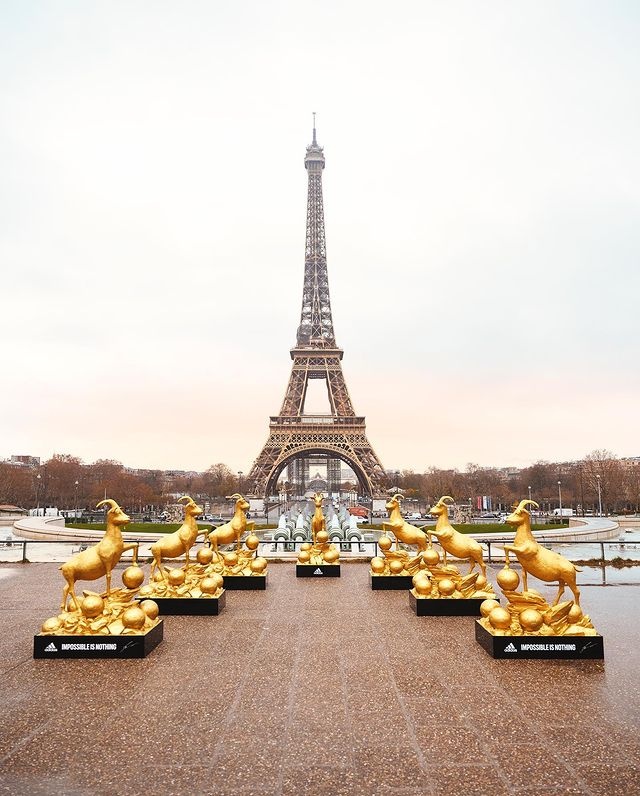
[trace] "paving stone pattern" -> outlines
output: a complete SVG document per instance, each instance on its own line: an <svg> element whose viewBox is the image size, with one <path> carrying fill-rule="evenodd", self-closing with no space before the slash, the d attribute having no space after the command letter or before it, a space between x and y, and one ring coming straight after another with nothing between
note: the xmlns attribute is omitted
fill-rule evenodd
<svg viewBox="0 0 640 796"><path fill-rule="evenodd" d="M412 615L407 593L370 590L366 564L343 565L341 579L296 579L293 564L271 564L266 592L228 592L226 610L218 617L166 617L164 642L144 661L32 660L33 635L46 617L55 614L63 582L55 564L0 565L0 657L2 709L0 713L0 794L279 794L397 794L403 796L439 794L640 794L639 587L583 587L583 604L605 637L605 662L492 660L475 641L472 618L431 618Z"/></svg>

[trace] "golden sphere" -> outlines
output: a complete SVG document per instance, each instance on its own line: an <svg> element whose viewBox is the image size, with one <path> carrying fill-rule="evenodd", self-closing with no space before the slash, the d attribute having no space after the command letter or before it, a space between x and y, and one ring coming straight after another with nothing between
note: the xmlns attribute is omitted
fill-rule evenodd
<svg viewBox="0 0 640 796"><path fill-rule="evenodd" d="M311 556L309 551L307 550L301 550L299 554L298 555L298 560L299 562L304 564L309 562Z"/></svg>
<svg viewBox="0 0 640 796"><path fill-rule="evenodd" d="M446 578L442 578L438 583L438 590L440 594L446 596L450 596L454 593L456 588L455 584L453 580Z"/></svg>
<svg viewBox="0 0 640 796"><path fill-rule="evenodd" d="M245 541L246 547L250 550L255 550L259 546L260 542L259 538L255 534L251 534Z"/></svg>
<svg viewBox="0 0 640 796"><path fill-rule="evenodd" d="M380 557L373 557L370 563L371 571L376 574L381 574L385 568L385 564L384 560Z"/></svg>
<svg viewBox="0 0 640 796"><path fill-rule="evenodd" d="M184 570L178 568L174 568L169 570L167 574L168 580L170 585L176 587L182 585L185 581L185 574Z"/></svg>
<svg viewBox="0 0 640 796"><path fill-rule="evenodd" d="M429 548L423 553L422 557L426 564L430 567L437 566L440 561L440 556L438 552L433 548Z"/></svg>
<svg viewBox="0 0 640 796"><path fill-rule="evenodd" d="M235 566L238 562L238 556L237 552L233 551L229 552L223 554L224 561L227 566L231 567Z"/></svg>
<svg viewBox="0 0 640 796"><path fill-rule="evenodd" d="M485 599L480 605L480 613L482 617L488 617L491 612L494 608L499 607L499 602L493 599Z"/></svg>
<svg viewBox="0 0 640 796"><path fill-rule="evenodd" d="M423 574L417 574L413 579L413 585L415 590L418 594L422 596L426 596L430 594L431 590L431 582L427 576Z"/></svg>
<svg viewBox="0 0 640 796"><path fill-rule="evenodd" d="M404 569L404 563L400 560L394 559L389 562L389 568L391 573L395 575L399 575Z"/></svg>
<svg viewBox="0 0 640 796"><path fill-rule="evenodd" d="M157 603L153 600L147 599L139 603L140 608L143 610L146 615L150 620L154 620L158 617L159 613L159 607Z"/></svg>
<svg viewBox="0 0 640 796"><path fill-rule="evenodd" d="M308 551L311 550L312 546L311 543L304 543L300 546L300 550L304 552L304 551Z"/></svg>
<svg viewBox="0 0 640 796"><path fill-rule="evenodd" d="M201 580L200 587L201 591L206 594L215 594L219 588L217 580L212 577L207 577Z"/></svg>
<svg viewBox="0 0 640 796"><path fill-rule="evenodd" d="M254 573L262 573L267 567L268 562L265 558L261 557L257 557L251 561L250 568Z"/></svg>
<svg viewBox="0 0 640 796"><path fill-rule="evenodd" d="M535 609L531 608L527 608L519 614L519 621L522 628L529 631L538 631L542 626L544 621L541 613Z"/></svg>
<svg viewBox="0 0 640 796"><path fill-rule="evenodd" d="M324 553L323 558L326 563L335 563L339 558L339 552L336 548L332 548Z"/></svg>
<svg viewBox="0 0 640 796"><path fill-rule="evenodd" d="M512 591L516 590L520 582L520 576L515 570L505 567L497 574L497 582L501 589L505 591Z"/></svg>
<svg viewBox="0 0 640 796"><path fill-rule="evenodd" d="M492 609L488 616L490 624L496 629L507 630L511 624L511 616L508 610L503 607L499 606Z"/></svg>
<svg viewBox="0 0 640 796"><path fill-rule="evenodd" d="M316 534L316 542L319 544L324 544L328 542L329 538L329 534L324 530L320 531Z"/></svg>
<svg viewBox="0 0 640 796"><path fill-rule="evenodd" d="M122 576L122 581L126 588L131 589L135 589L141 586L144 580L144 572L138 565L132 565L123 571Z"/></svg>
<svg viewBox="0 0 640 796"><path fill-rule="evenodd" d="M147 615L144 610L137 606L132 606L127 608L122 615L122 621L125 627L135 629L139 629L143 628L146 621Z"/></svg>
<svg viewBox="0 0 640 796"><path fill-rule="evenodd" d="M487 585L488 582L486 577L484 575L480 574L476 580L475 587L480 590L484 589Z"/></svg>
<svg viewBox="0 0 640 796"><path fill-rule="evenodd" d="M218 573L213 573L207 577L208 579L213 581L216 586L216 590L223 587L224 583L224 579L222 575Z"/></svg>
<svg viewBox="0 0 640 796"><path fill-rule="evenodd" d="M61 628L63 624L58 617L53 617L48 619L42 624L41 629L42 634L49 634L54 632Z"/></svg>
<svg viewBox="0 0 640 796"><path fill-rule="evenodd" d="M198 563L205 566L211 563L213 559L213 550L208 547L204 547L199 549L196 556Z"/></svg>
<svg viewBox="0 0 640 796"><path fill-rule="evenodd" d="M390 537L386 535L382 535L378 541L378 545L382 551L388 551L391 547L393 543Z"/></svg>
<svg viewBox="0 0 640 796"><path fill-rule="evenodd" d="M84 616L88 618L94 618L98 616L103 612L104 606L104 602L103 598L96 594L89 594L81 600L81 609Z"/></svg>
<svg viewBox="0 0 640 796"><path fill-rule="evenodd" d="M567 620L571 623L576 623L582 618L583 614L582 610L579 605L574 604L569 611L567 615Z"/></svg>

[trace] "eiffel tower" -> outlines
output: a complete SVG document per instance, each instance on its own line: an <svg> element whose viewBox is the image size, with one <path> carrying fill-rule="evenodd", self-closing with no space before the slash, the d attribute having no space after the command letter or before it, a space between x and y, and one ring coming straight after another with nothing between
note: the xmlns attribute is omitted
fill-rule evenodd
<svg viewBox="0 0 640 796"><path fill-rule="evenodd" d="M365 418L355 413L343 374L341 363L344 351L336 345L331 310L326 256L322 182L322 172L325 166L323 150L317 143L314 113L313 141L306 149L305 164L308 174L308 189L304 281L300 324L298 328L296 345L290 352L293 363L290 379L279 414L270 418L269 437L247 476L255 495L268 497L275 494L278 477L285 467L295 461L317 455L329 456L329 460L341 459L355 472L362 493L371 496L383 493L385 472L366 435ZM305 401L309 379L323 379L326 384L330 409L330 414L304 414Z"/></svg>

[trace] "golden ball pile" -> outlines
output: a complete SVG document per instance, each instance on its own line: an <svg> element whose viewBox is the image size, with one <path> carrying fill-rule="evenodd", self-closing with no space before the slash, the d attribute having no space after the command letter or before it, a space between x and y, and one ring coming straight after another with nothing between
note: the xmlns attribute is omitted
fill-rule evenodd
<svg viewBox="0 0 640 796"><path fill-rule="evenodd" d="M122 621L125 627L139 630L143 628L146 621L147 615L143 609L136 605L130 607L125 610L122 616Z"/></svg>
<svg viewBox="0 0 640 796"><path fill-rule="evenodd" d="M527 631L534 632L539 631L544 622L542 614L534 608L526 608L519 615L519 621L522 628Z"/></svg>
<svg viewBox="0 0 640 796"><path fill-rule="evenodd" d="M374 574L378 574L378 575L383 573L385 568L385 564L384 560L380 557L373 557L370 563L371 570Z"/></svg>
<svg viewBox="0 0 640 796"><path fill-rule="evenodd" d="M508 567L504 567L497 575L497 582L501 589L505 591L515 591L520 583L520 577L518 573Z"/></svg>
<svg viewBox="0 0 640 796"><path fill-rule="evenodd" d="M260 540L255 534L251 534L245 541L246 547L250 550L255 550L259 546Z"/></svg>
<svg viewBox="0 0 640 796"><path fill-rule="evenodd" d="M265 558L261 557L257 557L252 560L250 564L250 568L254 573L259 574L263 572L267 567L268 562Z"/></svg>
<svg viewBox="0 0 640 796"><path fill-rule="evenodd" d="M185 581L185 571L179 568L175 568L169 570L167 574L168 580L170 585L176 587L181 586Z"/></svg>
<svg viewBox="0 0 640 796"><path fill-rule="evenodd" d="M215 594L218 590L219 586L217 580L212 577L206 577L201 581L200 586L201 591L206 594Z"/></svg>
<svg viewBox="0 0 640 796"><path fill-rule="evenodd" d="M213 557L213 553L212 548L204 547L199 549L197 553L197 559L198 563L205 566L211 563Z"/></svg>
<svg viewBox="0 0 640 796"><path fill-rule="evenodd" d="M444 578L438 581L438 590L441 595L446 596L451 596L455 591L456 587L454 581L448 578Z"/></svg>
<svg viewBox="0 0 640 796"><path fill-rule="evenodd" d="M500 607L499 602L493 599L485 599L480 605L480 613L482 617L488 617L491 612L494 608Z"/></svg>
<svg viewBox="0 0 640 796"><path fill-rule="evenodd" d="M422 557L425 562L429 567L433 567L438 565L440 561L440 555L434 548L429 548L423 553Z"/></svg>
<svg viewBox="0 0 640 796"><path fill-rule="evenodd" d="M419 596L428 596L431 592L431 581L426 575L422 573L418 573L413 579L413 585L416 592Z"/></svg>
<svg viewBox="0 0 640 796"><path fill-rule="evenodd" d="M509 629L511 622L511 616L508 610L503 607L499 606L492 609L488 616L490 624L496 629L505 630Z"/></svg>
<svg viewBox="0 0 640 796"><path fill-rule="evenodd" d="M123 571L122 576L122 581L126 588L131 589L135 589L140 587L144 580L144 572L138 565L132 565Z"/></svg>
<svg viewBox="0 0 640 796"><path fill-rule="evenodd" d="M150 620L154 620L158 617L159 613L159 608L157 603L152 600L148 599L140 602L139 606Z"/></svg>
<svg viewBox="0 0 640 796"><path fill-rule="evenodd" d="M96 594L89 594L81 600L81 610L84 616L88 618L94 618L102 614L104 607L104 601L102 597Z"/></svg>

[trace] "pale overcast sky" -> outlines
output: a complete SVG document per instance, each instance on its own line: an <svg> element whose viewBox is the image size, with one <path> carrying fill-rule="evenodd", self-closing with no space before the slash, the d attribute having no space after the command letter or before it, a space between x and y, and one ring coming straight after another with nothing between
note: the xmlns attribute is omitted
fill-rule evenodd
<svg viewBox="0 0 640 796"><path fill-rule="evenodd" d="M337 342L345 351L343 367L356 411L366 416L369 439L386 468L464 467L467 462L523 466L539 458L568 460L604 446L623 456L638 455L640 187L640 6L635 2L433 2L134 2L5 2L0 3L0 260L2 267L0 409L0 455L71 453L86 459L116 458L131 466L202 470L217 460L246 472L267 438L269 415L278 413L288 379L302 292L307 181L302 159L311 138L311 111L317 111L318 138L327 158L324 181L329 276Z"/></svg>

